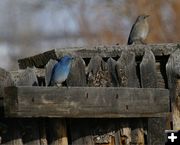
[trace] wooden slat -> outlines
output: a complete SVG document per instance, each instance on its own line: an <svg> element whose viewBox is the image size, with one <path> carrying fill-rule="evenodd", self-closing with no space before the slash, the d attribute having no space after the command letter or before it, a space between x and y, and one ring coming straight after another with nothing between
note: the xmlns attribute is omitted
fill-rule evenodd
<svg viewBox="0 0 180 145"><path fill-rule="evenodd" d="M5 99L5 107L7 116L24 117L38 117L42 116L51 117L139 117L162 116L168 112L169 110L168 90L162 89L155 89L151 88L147 89L129 88L110 88L98 87L100 88L92 87L75 87L61 88L51 87L47 88L43 87L10 87L5 89L7 97Z"/></svg>
<svg viewBox="0 0 180 145"><path fill-rule="evenodd" d="M71 67L70 72L66 81L68 87L69 86L86 86L87 82L86 81L85 64L84 60L83 59L79 57L75 57L73 61L72 60L72 64Z"/></svg>
<svg viewBox="0 0 180 145"><path fill-rule="evenodd" d="M121 55L117 62L116 67L117 74L119 81L120 86L127 87L133 87L137 88L140 87L139 81L137 76L137 72L136 69L137 65L135 61L135 53L132 51L128 51L128 49L124 49L126 50L123 50ZM124 145L129 145L130 143L135 144L140 144L144 145L144 137L141 136L144 136L144 133L140 131L143 130L142 126L142 119L139 119L135 122L137 123L130 123L129 121L125 124L123 124L123 128L120 129L121 135L121 142L123 142L126 144ZM134 125L134 126L132 130L131 126Z"/></svg>
<svg viewBox="0 0 180 145"><path fill-rule="evenodd" d="M180 75L180 45L179 48L170 55L168 62L166 65L166 71L168 79L168 85L170 92L171 107L172 115L171 113L172 123L172 127L174 130L178 130L180 127L180 115L179 117L180 111L180 107L178 106L179 94L180 86L178 82L178 78Z"/></svg>
<svg viewBox="0 0 180 145"><path fill-rule="evenodd" d="M110 75L107 64L100 56L96 55L97 56L92 57L88 65L87 72L88 76L87 74L88 86L103 87L107 87L111 86L111 82Z"/></svg>
<svg viewBox="0 0 180 145"><path fill-rule="evenodd" d="M133 52L127 51L129 50L126 50L122 51L121 57L118 60L116 65L116 69L119 82L120 86L125 87L137 87L137 88L139 87L139 83L136 72L136 66L135 57L135 53Z"/></svg>
<svg viewBox="0 0 180 145"><path fill-rule="evenodd" d="M59 48L48 51L38 55L26 58L23 58L18 60L20 70L21 69L25 69L26 67L30 67L34 66L39 67L44 67L49 60L52 59L56 59L66 54L69 54L74 56L78 56L84 58L90 58L96 55L98 55L102 57L115 57L121 54L122 50L127 49L129 50L127 51L133 51L136 55L137 56L141 56L144 54L144 50L147 48L150 48L154 54L156 56L160 56L169 55L177 48L177 44L171 43L167 43L163 44L159 44L139 45L130 45L128 46L124 45L120 46L120 45L109 46L105 46L87 47L81 47L63 48Z"/></svg>
<svg viewBox="0 0 180 145"><path fill-rule="evenodd" d="M147 49L146 49L144 54L143 59L140 65L141 80L141 84L143 88L153 87L154 88L158 87L157 72L156 67L156 63L154 55L151 50ZM165 121L166 119L162 117L163 118L148 118L148 134L147 132L148 145L157 144L163 144L165 143L164 138L165 140L164 133L166 123ZM158 97L161 98L161 96ZM158 71L160 71L159 69Z"/></svg>

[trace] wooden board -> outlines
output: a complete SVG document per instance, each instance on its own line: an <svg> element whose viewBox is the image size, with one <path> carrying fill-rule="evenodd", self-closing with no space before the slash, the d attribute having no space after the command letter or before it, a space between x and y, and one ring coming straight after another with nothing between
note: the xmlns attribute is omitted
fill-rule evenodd
<svg viewBox="0 0 180 145"><path fill-rule="evenodd" d="M65 48L61 48L53 49L49 51L33 56L27 58L23 58L18 60L19 66L20 69L24 69L27 67L32 67L34 66L40 68L44 67L49 60L52 59L56 59L63 56L63 55L68 54L74 56L78 56L84 58L90 58L96 55L98 55L102 57L116 57L121 55L122 50L126 49L129 51L133 51L136 55L137 56L141 56L144 54L144 50L147 48L150 48L154 54L156 56L160 56L169 55L177 48L177 44L171 43L168 43L164 44L159 44L139 45L116 45L106 46L86 47L77 47Z"/></svg>
<svg viewBox="0 0 180 145"><path fill-rule="evenodd" d="M179 94L180 86L178 80L179 75L180 77L180 45L179 48L173 52L170 56L168 61L166 65L166 71L168 79L168 85L170 92L171 107L172 115L171 113L172 123L172 129L177 130L179 130L180 126L180 110L180 106L178 106Z"/></svg>
<svg viewBox="0 0 180 145"><path fill-rule="evenodd" d="M75 118L82 117L151 117L149 116L158 117L165 115L169 110L169 94L168 90L164 89L160 89L150 88L146 89L130 88L116 88L110 87L106 88L102 87L67 87L69 88L64 87L60 88L54 87L9 87L5 89L6 96L5 99L5 106L6 116L23 117L77 117Z"/></svg>
<svg viewBox="0 0 180 145"><path fill-rule="evenodd" d="M141 84L143 88L154 87L154 88L159 87L158 84L158 80L160 79L157 79L157 71L161 71L159 70L156 70L156 62L155 57L151 50L147 49L146 49L144 54L143 59L140 65L141 80ZM155 144L160 145L165 143L165 137L163 136L164 134L166 122L165 123L166 118L164 118L167 116L165 116L161 118L157 118L153 117L152 118L148 118L148 128L147 137L148 145ZM161 98L161 96L158 97ZM160 69L160 67L158 68Z"/></svg>

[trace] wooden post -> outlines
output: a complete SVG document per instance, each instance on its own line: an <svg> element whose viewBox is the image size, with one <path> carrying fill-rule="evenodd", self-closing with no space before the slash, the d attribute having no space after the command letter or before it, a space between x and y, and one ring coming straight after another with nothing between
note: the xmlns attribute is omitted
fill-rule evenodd
<svg viewBox="0 0 180 145"><path fill-rule="evenodd" d="M1 139L1 143L0 144L9 145L7 144L16 145L22 145L22 139L20 133L18 119L8 119L2 118L0 128ZM0 68L0 101L3 101L5 96L4 90L4 86L5 87L14 85L13 81L9 72L5 71L4 69ZM5 114L1 114L2 117ZM4 108L0 108L1 110ZM2 132L4 132L4 136L3 134ZM1 113L3 112L1 111L0 111ZM0 107L2 107L1 105ZM3 103L2 104L3 106Z"/></svg>
<svg viewBox="0 0 180 145"><path fill-rule="evenodd" d="M170 56L167 64L166 65L166 70L168 78L168 85L170 92L171 108L172 115L171 113L172 119L172 129L177 130L179 130L180 128L180 107L178 106L179 98L179 88L180 90L178 78L180 75L180 46L178 46L177 50L174 51Z"/></svg>
<svg viewBox="0 0 180 145"><path fill-rule="evenodd" d="M118 61L116 67L118 77L120 86L127 87L140 87L138 79L136 72L136 65L137 65L135 61L135 53L127 50L126 49L122 52L121 56ZM128 145L131 143L140 144L144 145L144 136L142 120L137 120L137 121L134 125L137 127L132 130L129 128L128 127L122 128L122 131L120 132L130 132L132 133L124 134L121 133L121 144L124 145ZM124 144L123 136L126 136L126 140ZM127 126L127 124L124 125ZM130 123L129 126L130 128ZM128 131L125 131L126 130ZM137 137L134 137L135 136Z"/></svg>
<svg viewBox="0 0 180 145"><path fill-rule="evenodd" d="M23 130L23 144L26 145L32 145L37 144L35 145L40 145L40 138L39 131L38 127L39 128L37 119L30 119L26 120L22 119L22 121L20 118L20 121L23 125L24 123ZM38 84L37 78L35 73L33 69L29 68L28 68L23 72L21 73L18 80L17 81L17 85L22 86L37 86Z"/></svg>
<svg viewBox="0 0 180 145"><path fill-rule="evenodd" d="M162 75L159 73L157 73L156 67L156 63L154 55L151 50L147 49L146 49L144 54L143 59L140 65L141 81L141 83L142 87L146 88L146 87L150 88L154 88L159 87L158 84L157 74ZM165 144L165 136L163 136L164 134L166 122L165 123L166 119L162 117L163 118L149 118L148 121L148 134L147 132L148 138L148 145L161 145ZM160 71L159 69L158 71Z"/></svg>

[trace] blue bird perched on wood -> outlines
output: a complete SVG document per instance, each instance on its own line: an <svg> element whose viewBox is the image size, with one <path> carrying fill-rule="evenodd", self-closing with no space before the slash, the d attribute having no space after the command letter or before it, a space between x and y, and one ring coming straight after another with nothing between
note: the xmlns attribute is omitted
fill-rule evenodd
<svg viewBox="0 0 180 145"><path fill-rule="evenodd" d="M147 17L148 19L149 15L141 15L139 16L138 16L136 20L131 29L128 40L128 45L130 45L134 43L137 44L135 43L140 43L145 44L144 41L146 38L148 34L149 30L149 25L147 21Z"/></svg>
<svg viewBox="0 0 180 145"><path fill-rule="evenodd" d="M66 55L60 59L54 66L51 73L51 77L50 79L49 86L55 86L53 85L61 86L61 83L65 82L65 81L67 78L69 74L71 66L72 60L73 58L70 56Z"/></svg>

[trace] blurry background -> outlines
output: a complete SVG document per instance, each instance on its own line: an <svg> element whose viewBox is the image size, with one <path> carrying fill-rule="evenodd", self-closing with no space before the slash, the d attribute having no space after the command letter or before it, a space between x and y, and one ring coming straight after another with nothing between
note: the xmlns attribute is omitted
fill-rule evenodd
<svg viewBox="0 0 180 145"><path fill-rule="evenodd" d="M131 27L138 15L143 13L151 15L149 18L150 28L150 33L147 39L148 44L149 43L178 42L180 37L180 14L180 1L178 0L123 0L1 0L0 3L0 66L8 70L14 70L18 68L17 60L26 57L34 55L54 48L58 48L76 46L85 46L89 45L93 46L98 45L115 44L117 43L122 44L126 44Z"/></svg>

